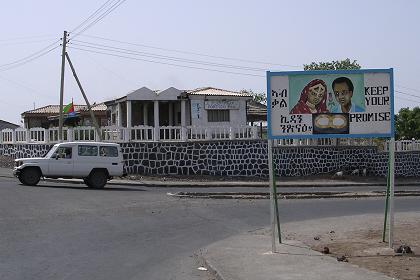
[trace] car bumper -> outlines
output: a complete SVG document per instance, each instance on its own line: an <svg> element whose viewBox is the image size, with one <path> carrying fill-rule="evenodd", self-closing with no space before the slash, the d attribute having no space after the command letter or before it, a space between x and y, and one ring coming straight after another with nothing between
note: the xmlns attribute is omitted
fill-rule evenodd
<svg viewBox="0 0 420 280"><path fill-rule="evenodd" d="M21 171L20 169L14 168L13 173L14 176L17 177L20 175Z"/></svg>

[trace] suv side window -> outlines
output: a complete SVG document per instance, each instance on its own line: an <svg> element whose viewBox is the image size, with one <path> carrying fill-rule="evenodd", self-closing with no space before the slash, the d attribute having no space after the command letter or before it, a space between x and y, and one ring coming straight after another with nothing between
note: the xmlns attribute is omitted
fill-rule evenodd
<svg viewBox="0 0 420 280"><path fill-rule="evenodd" d="M117 147L111 146L100 146L100 156L107 157L118 157L118 151Z"/></svg>
<svg viewBox="0 0 420 280"><path fill-rule="evenodd" d="M55 156L55 157L60 158L71 159L72 157L72 147L60 147L54 152Z"/></svg>
<svg viewBox="0 0 420 280"><path fill-rule="evenodd" d="M97 156L98 154L98 148L97 146L89 145L79 145L78 148L78 155L81 156Z"/></svg>

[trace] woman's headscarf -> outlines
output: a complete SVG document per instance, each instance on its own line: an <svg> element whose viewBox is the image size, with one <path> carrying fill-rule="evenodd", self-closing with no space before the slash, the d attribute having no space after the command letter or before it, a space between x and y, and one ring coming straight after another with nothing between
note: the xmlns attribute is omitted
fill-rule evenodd
<svg viewBox="0 0 420 280"><path fill-rule="evenodd" d="M291 111L290 113L293 114L303 114L312 113L306 103L308 98L309 91L309 87L310 88L318 84L322 84L323 85L325 89L325 93L322 98L320 102L315 106L317 113L321 113L328 112L326 104L327 98L327 87L324 81L319 79L314 79L305 86L301 93L299 101Z"/></svg>

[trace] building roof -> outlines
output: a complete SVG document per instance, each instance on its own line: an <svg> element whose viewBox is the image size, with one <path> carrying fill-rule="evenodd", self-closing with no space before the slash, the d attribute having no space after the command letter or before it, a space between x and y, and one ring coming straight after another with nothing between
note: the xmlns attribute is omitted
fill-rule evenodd
<svg viewBox="0 0 420 280"><path fill-rule="evenodd" d="M59 114L59 105L49 105L42 107L32 110L27 111L23 113L22 114L22 115L31 114ZM100 104L92 104L92 110L95 111L106 111L107 106L103 103L98 103ZM88 109L87 105L74 105L74 108L75 112L82 111L88 111Z"/></svg>
<svg viewBox="0 0 420 280"><path fill-rule="evenodd" d="M247 102L247 115L248 121L266 121L267 117L267 109L266 105L260 103L253 100Z"/></svg>
<svg viewBox="0 0 420 280"><path fill-rule="evenodd" d="M215 96L221 96L242 97L251 98L252 95L245 93L232 91L211 87L203 87L191 90L181 90L171 87L163 91L159 90L151 90L145 87L133 91L124 96L107 101L104 103L108 106L128 100L172 100L176 100L174 94L185 97L185 95L192 95ZM138 99L141 95L134 97L135 94L146 90L153 93L154 98L147 97L144 99ZM171 97L170 99L164 97L165 93L170 93Z"/></svg>
<svg viewBox="0 0 420 280"><path fill-rule="evenodd" d="M19 127L20 126L15 124L2 120L0 120L0 131L4 129L11 128L9 129L14 129Z"/></svg>
<svg viewBox="0 0 420 280"><path fill-rule="evenodd" d="M231 91L217 88L209 87L201 87L203 88L199 88L192 90L186 91L188 95L197 95L216 96L225 96L244 97L253 97L249 94L240 92Z"/></svg>

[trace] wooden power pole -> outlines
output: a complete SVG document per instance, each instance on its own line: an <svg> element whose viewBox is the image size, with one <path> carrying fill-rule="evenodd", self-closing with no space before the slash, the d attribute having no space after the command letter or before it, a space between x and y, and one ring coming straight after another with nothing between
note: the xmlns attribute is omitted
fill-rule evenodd
<svg viewBox="0 0 420 280"><path fill-rule="evenodd" d="M60 95L59 117L59 133L58 137L60 142L64 141L63 140L63 102L64 86L64 82L65 62L66 47L67 41L67 31L64 31L64 34L62 40L62 55L61 74Z"/></svg>

